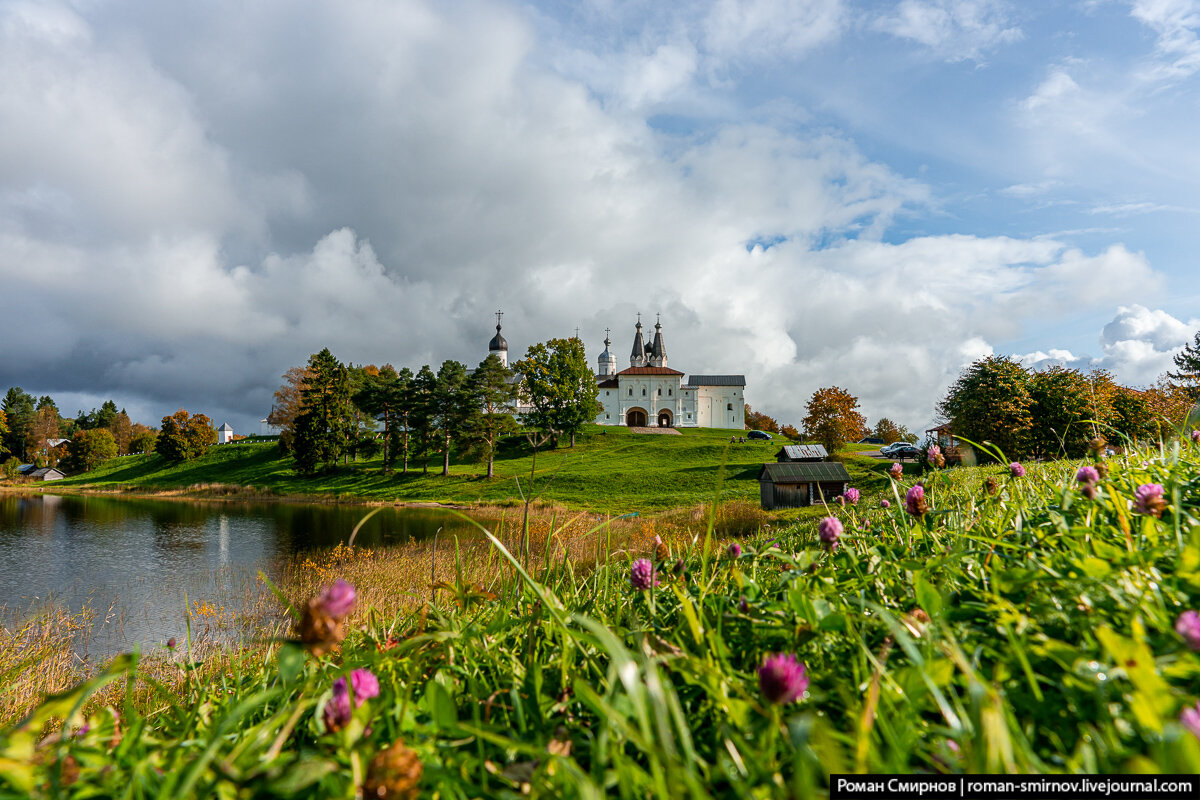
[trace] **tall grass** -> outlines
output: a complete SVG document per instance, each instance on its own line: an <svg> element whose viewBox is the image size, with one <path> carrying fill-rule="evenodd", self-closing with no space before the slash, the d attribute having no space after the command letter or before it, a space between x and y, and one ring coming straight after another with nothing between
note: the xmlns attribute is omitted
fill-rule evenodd
<svg viewBox="0 0 1200 800"><path fill-rule="evenodd" d="M143 676L150 704L132 696L139 660L119 661L84 684L39 706L25 721L0 734L0 787L19 792L137 796L349 796L390 776L381 752L400 739L424 768L415 790L393 773L394 796L483 797L810 797L825 793L830 772L1192 772L1200 770L1200 740L1178 721L1200 692L1200 657L1173 626L1200 593L1200 454L1175 446L1116 458L1090 500L1073 480L1077 463L1042 464L1018 479L1000 467L936 472L923 477L930 510L918 518L904 509L911 476L850 507L830 507L846 527L836 549L821 546L812 517L749 535L736 558L715 545L706 518L684 514L661 555L640 520L624 520L624 542L601 520L568 517L551 521L525 569L506 520L482 541L441 542L398 554L330 552L290 583L298 599L335 575L361 582L363 605L342 648L319 659L278 641L202 675L189 658L174 685ZM772 653L796 653L812 681L800 702L775 705L760 691L755 669ZM323 712L335 677L366 668L379 678L381 693L355 709L350 725L330 731ZM1161 517L1136 513L1129 503L1138 485L1162 483L1167 507ZM654 558L659 584L644 592L630 587L630 561ZM396 599L403 583L371 585L380 572L426 576L416 597ZM84 710L87 696L124 684L112 710ZM65 722L56 734L40 738L54 716Z"/></svg>

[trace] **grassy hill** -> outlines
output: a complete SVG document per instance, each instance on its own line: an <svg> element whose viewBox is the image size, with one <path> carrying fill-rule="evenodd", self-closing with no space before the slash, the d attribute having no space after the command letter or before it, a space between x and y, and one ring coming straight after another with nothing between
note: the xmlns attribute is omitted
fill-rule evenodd
<svg viewBox="0 0 1200 800"><path fill-rule="evenodd" d="M576 508L610 512L663 509L719 500L758 500L757 476L762 463L772 460L784 440L729 443L730 436L743 436L745 431L683 429L678 436L633 434L626 428L590 426L577 439L576 446L538 452L536 486L542 500ZM291 457L283 456L274 442L216 446L200 460L172 466L156 454L113 459L92 472L62 480L55 486L160 490L235 486L278 495L309 495L340 499L499 504L520 503L521 491L527 491L533 453L522 436L505 441L495 465L496 478L486 479L484 465L455 457L449 477L440 476L441 462L435 457L424 475L419 462L406 474L382 475L380 457L344 465L332 474L309 478L296 474ZM865 491L886 486L885 463L852 455L871 446L851 445L845 460L856 485Z"/></svg>

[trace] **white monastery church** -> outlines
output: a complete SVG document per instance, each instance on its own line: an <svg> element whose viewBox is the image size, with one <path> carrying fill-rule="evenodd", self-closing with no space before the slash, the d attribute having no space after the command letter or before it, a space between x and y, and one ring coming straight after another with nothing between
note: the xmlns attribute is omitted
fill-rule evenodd
<svg viewBox="0 0 1200 800"><path fill-rule="evenodd" d="M660 319L656 322L653 341L648 346L644 341L639 313L628 368L617 372L617 358L611 352L610 330L606 330L605 349L599 356L597 373L598 399L603 407L595 420L596 424L640 427L696 427L734 429L744 429L744 375L692 375L685 380L685 373L669 367ZM501 334L501 326L498 320L495 335L489 344L489 352L496 354L506 366L508 344Z"/></svg>

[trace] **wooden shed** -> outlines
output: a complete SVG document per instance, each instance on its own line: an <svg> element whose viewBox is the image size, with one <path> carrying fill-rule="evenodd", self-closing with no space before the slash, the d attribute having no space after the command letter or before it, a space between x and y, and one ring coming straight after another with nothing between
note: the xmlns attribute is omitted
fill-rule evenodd
<svg viewBox="0 0 1200 800"><path fill-rule="evenodd" d="M765 463L759 475L761 507L766 510L803 507L822 502L831 502L834 497L844 494L849 482L850 477L844 465L838 462L802 462L798 463Z"/></svg>
<svg viewBox="0 0 1200 800"><path fill-rule="evenodd" d="M818 462L825 461L829 455L823 445L817 444L811 445L785 445L776 455L777 462L783 463L794 462Z"/></svg>

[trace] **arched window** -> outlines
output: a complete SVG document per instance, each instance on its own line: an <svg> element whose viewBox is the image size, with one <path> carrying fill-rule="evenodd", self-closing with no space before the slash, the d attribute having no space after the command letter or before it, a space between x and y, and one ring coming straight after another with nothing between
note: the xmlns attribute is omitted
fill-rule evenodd
<svg viewBox="0 0 1200 800"><path fill-rule="evenodd" d="M643 387L642 390L642 396L645 397L647 392L646 393L646 388Z"/></svg>
<svg viewBox="0 0 1200 800"><path fill-rule="evenodd" d="M732 403L728 403L727 406L727 410L732 411L733 409L733 405Z"/></svg>
<svg viewBox="0 0 1200 800"><path fill-rule="evenodd" d="M628 394L631 398L633 395L633 391L631 386L628 391Z"/></svg>

